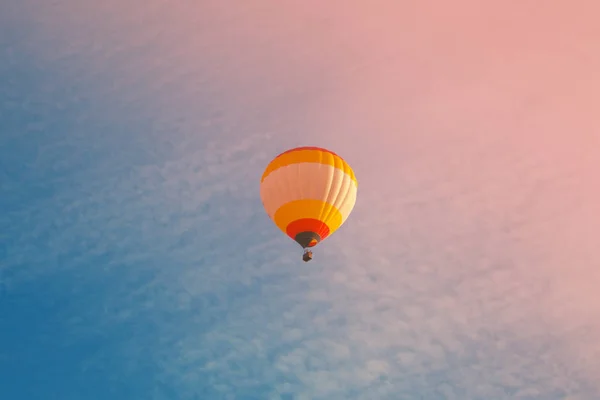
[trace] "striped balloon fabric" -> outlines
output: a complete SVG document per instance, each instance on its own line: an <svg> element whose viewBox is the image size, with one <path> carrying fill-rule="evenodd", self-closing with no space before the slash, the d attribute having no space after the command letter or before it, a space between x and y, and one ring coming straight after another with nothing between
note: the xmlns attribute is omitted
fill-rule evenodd
<svg viewBox="0 0 600 400"><path fill-rule="evenodd" d="M268 215L280 229L306 249L315 246L337 230L349 216L356 202L358 184L354 172L347 162L334 152L318 147L299 147L287 151L279 155L267 165L261 180L260 191L263 204Z"/></svg>

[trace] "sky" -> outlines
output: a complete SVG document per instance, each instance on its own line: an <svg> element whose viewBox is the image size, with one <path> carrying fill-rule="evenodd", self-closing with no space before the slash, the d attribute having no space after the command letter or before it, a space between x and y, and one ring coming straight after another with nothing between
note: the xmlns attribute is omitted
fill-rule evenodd
<svg viewBox="0 0 600 400"><path fill-rule="evenodd" d="M600 225L599 147L600 143L600 32L598 3L592 0L524 1L348 1L287 0L221 1L111 0L0 0L0 398L8 400L204 399L595 400L600 398L600 265L596 234ZM353 167L359 182L358 201L346 224L316 248L314 261L302 263L300 246L281 233L263 211L258 187L264 167L275 155L294 146L321 146L339 153Z"/></svg>

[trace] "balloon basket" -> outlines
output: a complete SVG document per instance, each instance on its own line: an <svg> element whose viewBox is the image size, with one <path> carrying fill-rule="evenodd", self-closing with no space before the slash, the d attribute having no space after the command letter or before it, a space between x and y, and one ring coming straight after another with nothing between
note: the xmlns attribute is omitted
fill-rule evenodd
<svg viewBox="0 0 600 400"><path fill-rule="evenodd" d="M307 249L307 250L304 251L302 258L304 262L308 262L313 259L313 255L312 251L311 251Z"/></svg>

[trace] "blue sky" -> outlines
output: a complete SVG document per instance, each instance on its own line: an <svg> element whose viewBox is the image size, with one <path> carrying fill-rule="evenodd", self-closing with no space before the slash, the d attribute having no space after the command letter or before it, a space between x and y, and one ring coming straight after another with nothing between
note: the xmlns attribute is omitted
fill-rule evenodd
<svg viewBox="0 0 600 400"><path fill-rule="evenodd" d="M52 399L328 399L595 400L600 398L600 296L596 232L600 226L597 149L600 53L593 14L584 3L525 14L520 7L479 7L462 0L450 24L443 9L379 2L345 7L293 1L281 6L266 0L230 8L219 2L169 3L161 0L80 4L74 1L4 0L0 6L0 399ZM265 165L278 153L296 145L324 146L342 154L354 168L360 182L357 206L346 224L316 249L314 262L301 263L301 249L274 226L262 209L257 185Z"/></svg>

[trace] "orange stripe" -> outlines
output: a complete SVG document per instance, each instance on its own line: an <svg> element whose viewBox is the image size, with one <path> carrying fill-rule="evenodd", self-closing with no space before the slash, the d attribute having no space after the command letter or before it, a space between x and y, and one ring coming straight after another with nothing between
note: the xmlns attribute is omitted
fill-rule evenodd
<svg viewBox="0 0 600 400"><path fill-rule="evenodd" d="M287 225L286 230L287 235L294 239L296 235L302 232L313 232L319 235L322 241L330 234L330 230L328 226L323 222L316 219L310 218L302 218L294 221Z"/></svg>
<svg viewBox="0 0 600 400"><path fill-rule="evenodd" d="M290 201L279 208L275 213L272 218L277 226L285 233L289 224L297 220L309 218L319 220L323 220L322 222L326 223L331 233L335 232L343 224L343 217L339 210L334 206L321 200L309 199Z"/></svg>
<svg viewBox="0 0 600 400"><path fill-rule="evenodd" d="M315 150L324 152L329 153L335 156L341 157L337 154L332 151L323 148L311 146L302 146L304 147L299 147L291 149L279 154L276 158L281 156L295 151L306 150Z"/></svg>
<svg viewBox="0 0 600 400"><path fill-rule="evenodd" d="M264 172L261 179L261 184L269 174L278 169L285 166L300 163L318 163L328 165L330 165L343 171L350 176L353 181L357 184L357 180L352 169L347 162L338 155L328 150L315 147L301 147L289 150L279 155L269 163Z"/></svg>

